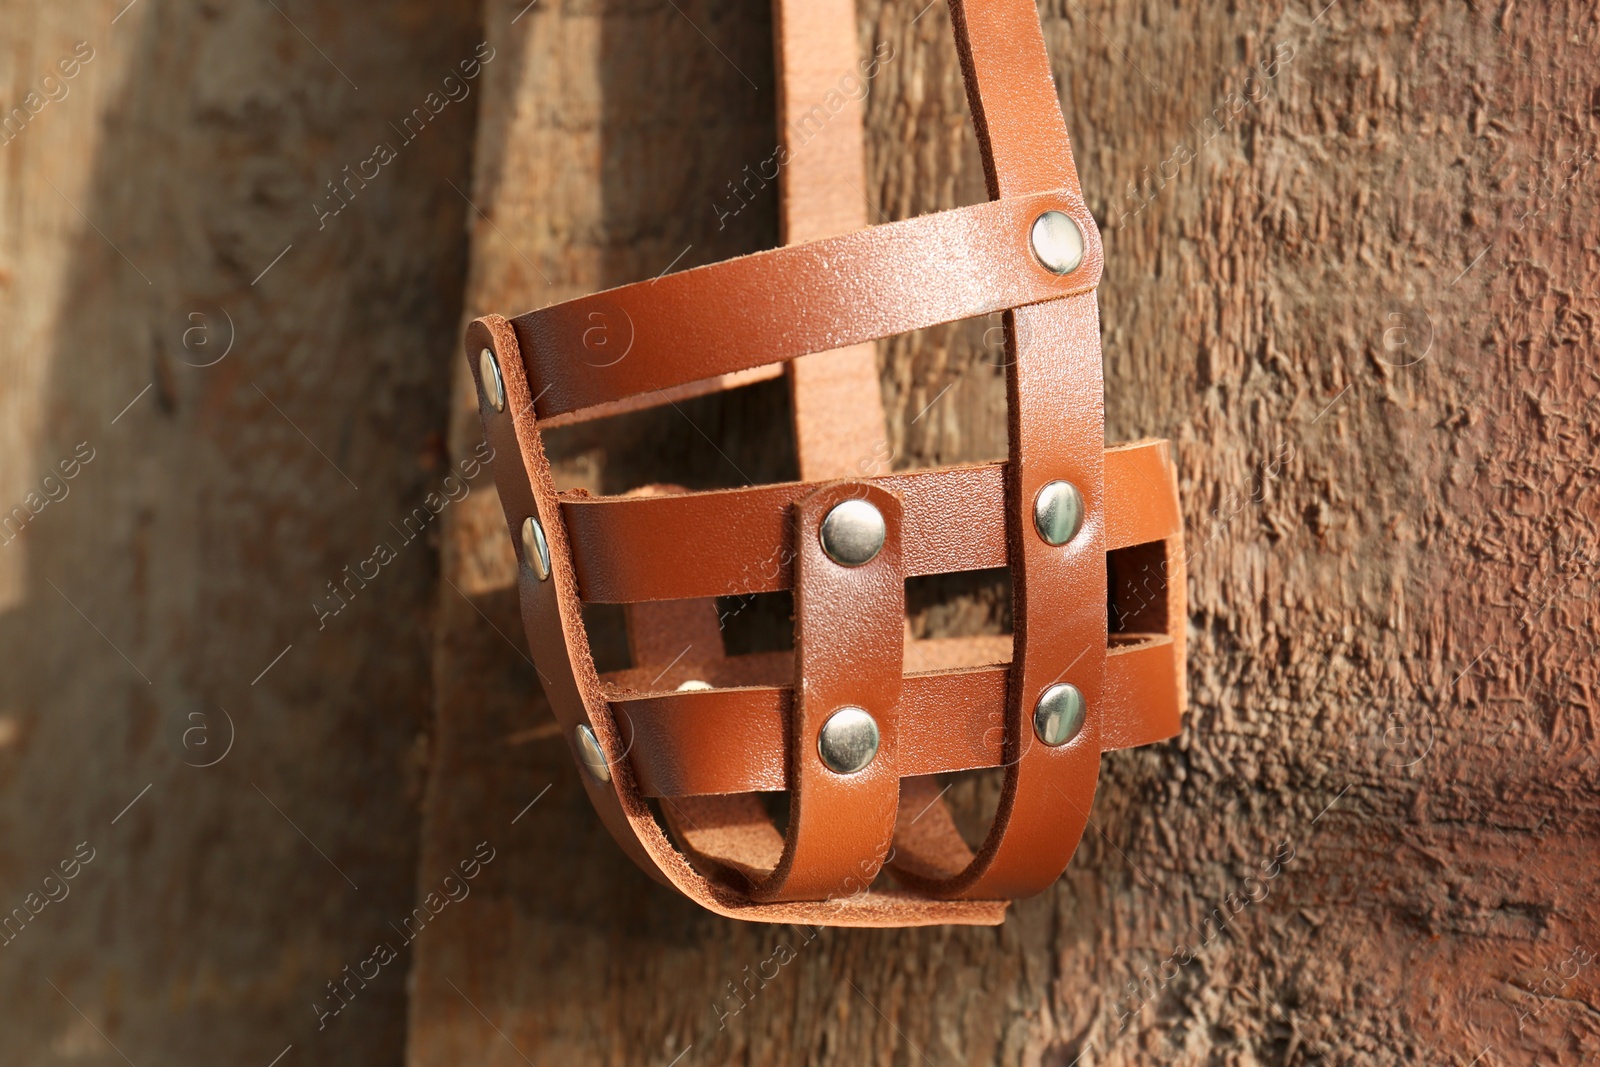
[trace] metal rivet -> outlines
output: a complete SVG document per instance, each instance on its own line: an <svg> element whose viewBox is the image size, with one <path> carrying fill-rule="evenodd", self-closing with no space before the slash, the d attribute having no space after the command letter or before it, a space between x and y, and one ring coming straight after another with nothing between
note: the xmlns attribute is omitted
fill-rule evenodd
<svg viewBox="0 0 1600 1067"><path fill-rule="evenodd" d="M1081 693L1075 686L1065 683L1059 683L1049 687L1040 697L1034 715L1034 724L1036 735L1046 745L1056 747L1066 744L1079 734L1085 719L1085 703Z"/></svg>
<svg viewBox="0 0 1600 1067"><path fill-rule="evenodd" d="M521 536L524 560L530 567L541 582L549 577L551 568L549 548L541 525L536 518L530 516L525 519L521 529Z"/></svg>
<svg viewBox="0 0 1600 1067"><path fill-rule="evenodd" d="M1040 489L1035 499L1035 525L1040 536L1048 543L1055 546L1063 545L1072 539L1081 527L1084 508L1082 496L1079 490L1069 482L1057 480L1047 484Z"/></svg>
<svg viewBox="0 0 1600 1067"><path fill-rule="evenodd" d="M870 764L877 753L880 742L880 732L877 724L869 713L859 707L846 706L833 713L823 725L818 742L819 756L828 767L839 774L854 774Z"/></svg>
<svg viewBox="0 0 1600 1067"><path fill-rule="evenodd" d="M479 358L479 372L485 397L496 412L503 412L505 407L505 396L503 382L497 359L493 350L486 347L481 350Z"/></svg>
<svg viewBox="0 0 1600 1067"><path fill-rule="evenodd" d="M851 499L836 505L823 520L820 531L821 546L830 558L841 565L853 567L862 565L873 559L882 548L886 537L886 526L883 516L875 506L863 499Z"/></svg>
<svg viewBox="0 0 1600 1067"><path fill-rule="evenodd" d="M1044 213L1033 224L1031 235L1033 250L1042 265L1054 273L1060 275L1068 274L1077 268L1084 258L1085 244L1083 234L1076 221L1064 212L1053 210Z"/></svg>
<svg viewBox="0 0 1600 1067"><path fill-rule="evenodd" d="M693 691L703 691L710 690L714 688L711 684L705 681L696 679L692 679L684 682L676 687L676 691L680 692Z"/></svg>
<svg viewBox="0 0 1600 1067"><path fill-rule="evenodd" d="M574 737L580 760L589 773L599 782L609 782L611 778L610 769L602 749L594 733L588 725L580 724L575 728Z"/></svg>

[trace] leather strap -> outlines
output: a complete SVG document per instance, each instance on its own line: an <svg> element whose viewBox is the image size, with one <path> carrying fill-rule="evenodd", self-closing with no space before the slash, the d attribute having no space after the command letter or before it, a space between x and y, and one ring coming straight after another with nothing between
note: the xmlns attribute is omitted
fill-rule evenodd
<svg viewBox="0 0 1600 1067"><path fill-rule="evenodd" d="M972 865L938 880L906 874L906 878L931 894L970 897L1015 897L1036 894L1057 879L1072 856L1087 818L1098 773L1107 627L1102 426L1098 324L1091 295L1015 312L1012 316L1008 398L1011 418L1008 511L1013 518L1010 528L1015 646L1006 727L1006 779L989 836ZM1046 483L1059 479L1074 484L1083 496L1084 520L1078 534L1064 546L1048 545L1032 526L1033 503ZM1058 748L1038 743L1033 728L1033 711L1044 691L1059 682L1076 686L1086 706L1086 721L1077 736Z"/></svg>
<svg viewBox="0 0 1600 1067"><path fill-rule="evenodd" d="M782 244L792 245L861 230L867 225L863 112L866 84L856 57L855 0L773 0L781 155L779 217ZM864 343L801 357L788 363L792 416L801 478L807 482L859 476L855 466L886 436L874 344Z"/></svg>
<svg viewBox="0 0 1600 1067"><path fill-rule="evenodd" d="M787 589L792 581L786 509L809 490L803 482L694 493L593 497L581 491L562 495L562 515L573 538L580 593L587 603L615 603L738 595ZM905 566L908 577L1004 567L1008 557L1004 463L895 474L870 481L902 498L905 509ZM1175 473L1166 441L1150 441L1106 449L1106 548L1112 550L1160 540L1180 532L1181 522L1174 493Z"/></svg>
<svg viewBox="0 0 1600 1067"><path fill-rule="evenodd" d="M542 418L783 360L1091 290L1099 280L1101 261L1097 232L1080 196L1073 191L1043 193L970 206L711 264L562 303L512 320L532 378L541 383L535 412ZM1060 277L1041 267L1031 252L1030 231L1037 216L1052 208L1073 215L1090 241L1082 266Z"/></svg>
<svg viewBox="0 0 1600 1067"><path fill-rule="evenodd" d="M979 854L964 868L929 877L936 860L914 854L915 842L902 841L909 858L901 879L935 896L1027 896L1041 891L1057 878L1075 850L1090 808L1098 770L1106 624L1103 425L1098 319L1092 293L1011 312L1006 316L1010 445L1008 508L1016 648L1006 726L1006 781L990 832ZM991 198L1060 190L1081 207L1081 194L1033 0L951 1L951 10ZM1064 546L1051 546L1028 527L1034 501L1046 482L1068 480L1083 494L1084 518L1081 530ZM1076 686L1087 705L1086 721L1077 736L1057 748L1035 742L1031 712L1044 691L1060 681ZM1100 245L1093 221L1085 212L1077 220L1098 281Z"/></svg>
<svg viewBox="0 0 1600 1067"><path fill-rule="evenodd" d="M792 804L784 853L772 875L754 886L751 895L760 900L830 899L865 891L887 857L896 818L900 772L897 759L903 662L904 576L900 561L901 527L899 502L892 494L869 484L833 483L811 493L795 506L795 676L790 698L787 773ZM854 566L840 564L825 554L819 537L823 521L836 505L864 499L882 514L888 531L883 546L870 561ZM865 711L875 722L880 738L876 754L863 769L839 771L827 767L819 751L825 726L835 714Z"/></svg>
<svg viewBox="0 0 1600 1067"><path fill-rule="evenodd" d="M677 692L665 685L653 693L633 688L647 683L635 671L606 676L606 692L619 720L630 724L628 756L644 796L675 797L785 790L789 781L785 727L792 713L792 688L781 678L787 656L778 653L747 664L733 659L721 667L697 663L682 664L680 676L710 681L717 689ZM907 673L904 678L897 751L899 774L909 777L1001 766L1005 731L997 728L996 710L1007 705L1010 685L1009 666L1005 662L927 673ZM1109 650L1101 716L1109 725L1101 739L1107 749L1139 746L1171 737L1177 730L1181 711L1172 682L1176 649L1170 636L1142 635Z"/></svg>

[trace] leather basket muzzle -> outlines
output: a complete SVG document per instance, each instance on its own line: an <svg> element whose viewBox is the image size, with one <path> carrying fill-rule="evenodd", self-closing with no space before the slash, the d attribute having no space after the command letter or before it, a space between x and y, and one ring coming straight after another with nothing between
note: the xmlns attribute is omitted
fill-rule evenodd
<svg viewBox="0 0 1600 1067"><path fill-rule="evenodd" d="M1105 448L1097 287L1103 264L1101 237L1081 193L1032 0L968 0L950 5L992 198L984 203L798 243L553 305L511 320L489 315L472 323L465 337L501 502L518 554L521 607L531 655L593 804L616 839L647 873L718 913L748 920L882 926L1001 922L1007 900L1042 892L1066 869L1089 817L1102 752L1174 737L1184 709L1184 562L1175 470L1165 441ZM557 492L541 438L544 428L728 387L787 363L995 311L1005 313L1010 450L1005 462L690 493L660 485L619 497ZM912 641L904 610L907 578L1002 567L1012 575L1013 635ZM789 590L794 604L794 652L726 656L715 598ZM1005 781L990 829L976 847L961 836L945 802L941 775L1000 767ZM626 604L633 668L598 674L582 622L583 603ZM1081 237L1081 252L1065 271L1043 239L1067 231L1063 215ZM839 515L865 523L876 550L841 550L824 530L853 532ZM780 832L761 794L786 790L790 816Z"/></svg>

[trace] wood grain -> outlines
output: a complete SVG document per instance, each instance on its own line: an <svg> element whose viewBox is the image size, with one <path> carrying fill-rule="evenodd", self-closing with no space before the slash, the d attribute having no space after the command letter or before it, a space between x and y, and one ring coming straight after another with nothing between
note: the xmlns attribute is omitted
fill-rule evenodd
<svg viewBox="0 0 1600 1067"><path fill-rule="evenodd" d="M465 203L448 182L466 188L476 99L449 103L407 142L394 130L480 41L472 5L140 0L8 0L0 4L0 122L24 105L30 117L0 135L0 508L8 516L34 492L58 497L0 537L0 914L53 893L60 897L0 940L0 1062L23 1064L226 1064L398 1063L404 1040L404 964L348 987L349 1005L320 1029L315 1011L412 905L438 573L428 537L394 532L447 476L443 429L465 264ZM392 142L398 158L344 187L344 207L320 226L315 204L335 205L326 183L357 171L379 142ZM388 540L398 552L370 581L346 578ZM83 841L94 856L64 888L57 871ZM92 55L64 82L58 64L82 45ZM342 610L327 586L348 581Z"/></svg>

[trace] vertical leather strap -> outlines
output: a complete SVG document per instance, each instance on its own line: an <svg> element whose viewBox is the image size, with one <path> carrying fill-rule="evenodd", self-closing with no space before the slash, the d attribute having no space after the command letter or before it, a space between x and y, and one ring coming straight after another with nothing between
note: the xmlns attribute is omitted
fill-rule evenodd
<svg viewBox="0 0 1600 1067"><path fill-rule="evenodd" d="M783 856L770 878L754 887L752 896L764 900L832 899L865 891L887 858L896 820L899 780L896 755L903 664L904 574L901 559L901 506L894 494L865 483L837 483L820 488L795 505L795 695L789 732L790 817ZM867 563L850 567L834 561L823 549L818 532L832 508L851 499L864 499L878 509L888 529L882 549ZM870 763L853 773L840 773L826 766L819 752L819 740L828 721L846 707L864 710L875 719L881 742Z"/></svg>
<svg viewBox="0 0 1600 1067"><path fill-rule="evenodd" d="M857 56L854 0L774 0L781 150L780 231L782 244L794 244L860 230L868 224L863 134L863 102L867 87ZM801 480L808 481L859 477L886 432L874 344L868 343L800 357L787 366Z"/></svg>
<svg viewBox="0 0 1600 1067"><path fill-rule="evenodd" d="M1020 897L1040 892L1056 880L1072 857L1088 817L1098 776L1107 632L1107 594L1104 507L1103 413L1099 327L1093 293L1014 311L1012 364L1008 374L1011 439L1009 506L1011 514L1014 644L1007 744L1007 780L989 839L980 853L975 878L959 895ZM1039 742L1033 729L1033 712L1042 693L1058 681L1076 685L1084 700L1087 719L1077 738L1056 749ZM1082 493L1084 517L1079 533L1064 546L1051 546L1040 536L1033 523L1034 501L1044 484L1058 479L1070 482Z"/></svg>
<svg viewBox="0 0 1600 1067"><path fill-rule="evenodd" d="M1045 46L1038 12L1032 0L948 0L974 125L979 141L991 199L1057 189L1068 189L1075 197L1082 195L1067 130Z"/></svg>
<svg viewBox="0 0 1600 1067"><path fill-rule="evenodd" d="M1107 630L1107 589L1105 552L1103 387L1097 307L1093 292L1007 313L1009 439L1008 534L1013 584L1014 647L1005 743L1006 779L993 824L975 860L963 869L929 877L940 864L906 831L897 842L908 854L896 874L933 895L964 898L1021 897L1043 891L1066 869L1084 829L1098 776ZM1084 234L1087 257L1102 254L1097 231L1083 199L1033 0L949 0L991 197L1066 188L1073 203L1070 212ZM1078 735L1060 747L1045 746L1034 734L1032 714L1043 692L1060 681L1076 686L1085 701L1086 720ZM1084 519L1075 537L1060 547L1047 544L1033 525L1034 501L1044 484L1068 480L1082 493Z"/></svg>
<svg viewBox="0 0 1600 1067"><path fill-rule="evenodd" d="M866 71L876 72L880 59L875 55L864 67L858 63L854 0L774 0L780 119L785 163L780 184L780 222L782 242L792 244L862 229L868 224L863 126ZM798 358L787 365L801 480L856 478L872 469L887 435L874 344L862 344ZM962 867L973 856L952 821L936 781L908 778L900 784L900 807L914 809L905 825L917 844L910 855L935 857L934 861Z"/></svg>
<svg viewBox="0 0 1600 1067"><path fill-rule="evenodd" d="M868 222L865 199L864 102L866 86L858 60L855 0L773 0L780 143L780 239L782 244L794 244L862 229Z"/></svg>

